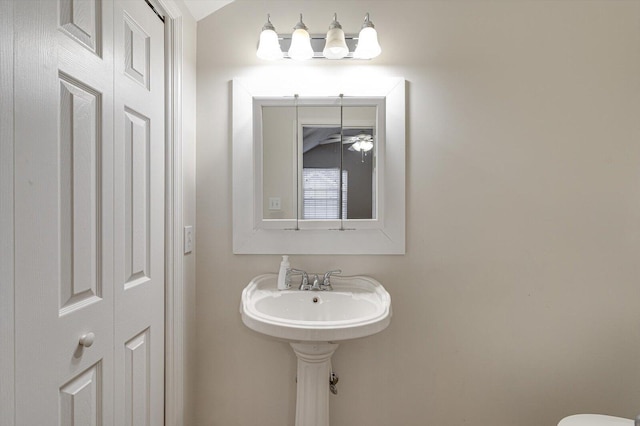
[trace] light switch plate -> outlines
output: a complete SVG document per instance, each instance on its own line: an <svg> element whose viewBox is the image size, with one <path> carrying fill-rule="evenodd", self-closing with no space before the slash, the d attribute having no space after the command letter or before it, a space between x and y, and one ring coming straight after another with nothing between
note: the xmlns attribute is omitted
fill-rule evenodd
<svg viewBox="0 0 640 426"><path fill-rule="evenodd" d="M193 226L185 226L184 229L184 254L192 253L193 249Z"/></svg>
<svg viewBox="0 0 640 426"><path fill-rule="evenodd" d="M269 200L269 210L281 210L281 198L279 197L270 197Z"/></svg>

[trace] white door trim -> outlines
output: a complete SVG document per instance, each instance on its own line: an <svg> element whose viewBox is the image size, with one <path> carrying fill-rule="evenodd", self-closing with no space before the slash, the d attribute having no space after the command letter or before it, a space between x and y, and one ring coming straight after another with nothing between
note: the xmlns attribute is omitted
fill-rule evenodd
<svg viewBox="0 0 640 426"><path fill-rule="evenodd" d="M184 354L183 350L184 332L184 315L183 280L184 272L182 246L183 215L182 196L183 173L182 166L182 88L183 32L182 13L173 0L157 0L166 13L166 71L167 75L166 142L166 219L165 265L166 269L165 332L165 426L184 426ZM14 223L13 219L14 203L14 147L13 122L14 115L13 60L14 51L13 38L13 1L0 1L0 93L0 181L0 362L0 413L0 426L13 426L15 422L15 396L14 281Z"/></svg>
<svg viewBox="0 0 640 426"><path fill-rule="evenodd" d="M0 414L0 426L14 425L15 419L15 403L14 308L14 158L13 112L14 98L13 75L14 71L13 60L14 39L13 22L13 1L0 1L0 94L0 163L0 378Z"/></svg>
<svg viewBox="0 0 640 426"><path fill-rule="evenodd" d="M184 426L184 323L184 259L182 239L183 221L182 110L183 17L181 12L173 0L156 0L165 13L165 43L166 109L165 218L165 392L165 426Z"/></svg>

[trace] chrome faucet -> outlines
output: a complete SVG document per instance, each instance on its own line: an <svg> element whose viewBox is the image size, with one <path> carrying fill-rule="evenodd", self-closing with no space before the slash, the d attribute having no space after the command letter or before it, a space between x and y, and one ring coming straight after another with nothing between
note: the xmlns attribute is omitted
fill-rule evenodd
<svg viewBox="0 0 640 426"><path fill-rule="evenodd" d="M319 291L324 289L321 287L319 280L318 274L315 274L314 277L313 284L311 288L312 291Z"/></svg>
<svg viewBox="0 0 640 426"><path fill-rule="evenodd" d="M309 274L305 271L297 269L289 268L286 271L285 281L287 288L291 288L292 275L301 275L302 277L301 282L298 288L302 291L329 291L333 290L330 279L331 275L336 275L341 273L341 270L332 270L325 273L321 282L318 274L314 274L312 285L309 281Z"/></svg>

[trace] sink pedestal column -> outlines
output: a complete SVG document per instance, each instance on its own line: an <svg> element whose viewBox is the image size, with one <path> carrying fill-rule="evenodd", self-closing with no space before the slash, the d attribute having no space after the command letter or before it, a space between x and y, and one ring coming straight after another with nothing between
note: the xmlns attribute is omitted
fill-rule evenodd
<svg viewBox="0 0 640 426"><path fill-rule="evenodd" d="M296 413L295 426L329 426L329 382L331 370L331 357L339 345L330 343L290 343L298 359L297 366L297 390Z"/></svg>

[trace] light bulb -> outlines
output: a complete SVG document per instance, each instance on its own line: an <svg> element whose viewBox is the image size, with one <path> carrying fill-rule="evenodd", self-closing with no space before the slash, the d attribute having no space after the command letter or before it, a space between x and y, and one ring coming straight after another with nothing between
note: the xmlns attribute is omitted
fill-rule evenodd
<svg viewBox="0 0 640 426"><path fill-rule="evenodd" d="M361 59L371 59L377 57L381 52L381 48L378 42L377 33L373 24L369 19L369 14L367 13L359 35L358 45L357 46L354 53L354 58Z"/></svg>
<svg viewBox="0 0 640 426"><path fill-rule="evenodd" d="M328 59L340 59L345 57L349 52L348 48L346 44L344 32L341 25L337 20L337 14L334 14L334 18L327 33L325 46L323 52L324 57Z"/></svg>
<svg viewBox="0 0 640 426"><path fill-rule="evenodd" d="M283 53L280 47L278 36L273 25L271 23L269 14L268 16L267 22L263 27L260 36L259 45L256 54L258 58L266 60L275 60L283 58Z"/></svg>
<svg viewBox="0 0 640 426"><path fill-rule="evenodd" d="M310 38L307 27L304 24L302 20L302 14L300 14L300 20L294 28L294 30L292 34L291 45L288 52L290 58L297 60L304 60L312 58L314 54L313 50L311 46Z"/></svg>

